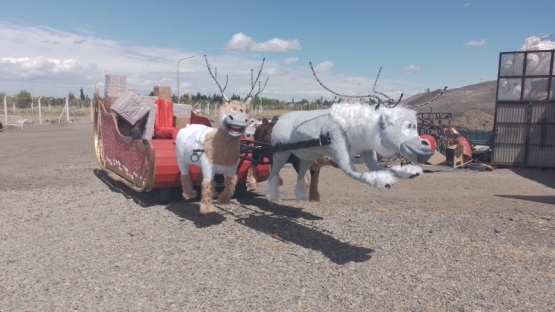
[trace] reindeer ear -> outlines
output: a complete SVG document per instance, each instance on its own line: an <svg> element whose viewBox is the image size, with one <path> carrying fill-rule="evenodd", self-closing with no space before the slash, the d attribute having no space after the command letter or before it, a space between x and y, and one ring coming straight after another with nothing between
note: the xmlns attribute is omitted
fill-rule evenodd
<svg viewBox="0 0 555 312"><path fill-rule="evenodd" d="M243 104L244 108L245 108L245 112L248 114L250 111L250 106L251 108L250 103L252 98L248 97Z"/></svg>
<svg viewBox="0 0 555 312"><path fill-rule="evenodd" d="M387 124L387 121L385 115L383 114L381 114L379 120L379 125L380 129L384 130Z"/></svg>

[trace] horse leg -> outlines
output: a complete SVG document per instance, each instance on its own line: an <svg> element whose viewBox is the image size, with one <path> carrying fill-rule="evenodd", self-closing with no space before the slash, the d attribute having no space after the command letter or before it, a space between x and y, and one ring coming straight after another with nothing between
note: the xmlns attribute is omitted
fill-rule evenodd
<svg viewBox="0 0 555 312"><path fill-rule="evenodd" d="M235 191L235 189L237 181L237 176L235 175L233 176L225 177L224 184L224 190L219 194L218 201L221 204L229 204L232 197Z"/></svg>
<svg viewBox="0 0 555 312"><path fill-rule="evenodd" d="M280 180L279 173L283 166L285 165L290 154L290 152L277 152L273 154L272 165L268 182L267 192L266 197L269 201L274 202L279 202L280 198L279 194L279 190Z"/></svg>
<svg viewBox="0 0 555 312"><path fill-rule="evenodd" d="M203 215L204 214L210 213L215 211L215 208L212 203L213 195L213 190L215 182L213 180L203 180L202 183L202 195L200 205L200 211Z"/></svg>
<svg viewBox="0 0 555 312"><path fill-rule="evenodd" d="M187 175L181 175L182 193L183 198L187 200L190 199L196 198L198 196L197 191L194 190L192 184L191 178L189 174L185 174Z"/></svg>
<svg viewBox="0 0 555 312"><path fill-rule="evenodd" d="M310 176L311 176L310 180L309 197L309 201L320 201L320 196L318 188L320 170L318 169L316 170L310 169Z"/></svg>

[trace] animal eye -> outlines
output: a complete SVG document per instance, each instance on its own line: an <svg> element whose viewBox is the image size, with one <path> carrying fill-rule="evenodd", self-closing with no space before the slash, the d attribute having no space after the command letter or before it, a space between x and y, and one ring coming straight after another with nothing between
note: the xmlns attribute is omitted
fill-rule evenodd
<svg viewBox="0 0 555 312"><path fill-rule="evenodd" d="M408 122L407 128L410 129L412 128L412 125L409 123Z"/></svg>

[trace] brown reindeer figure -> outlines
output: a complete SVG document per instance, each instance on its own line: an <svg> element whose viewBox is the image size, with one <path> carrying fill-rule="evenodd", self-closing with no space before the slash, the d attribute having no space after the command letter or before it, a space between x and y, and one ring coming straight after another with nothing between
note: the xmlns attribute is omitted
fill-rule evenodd
<svg viewBox="0 0 555 312"><path fill-rule="evenodd" d="M237 180L237 170L240 154L241 138L248 124L248 115L250 108L251 95L262 70L262 66L255 82L251 81L252 88L244 102L236 101L230 101L224 92L225 87L222 89L216 77L212 72L206 58L208 71L217 84L222 94L222 104L220 108L219 128L214 128L199 124L191 124L179 130L176 140L176 148L177 160L181 175L183 194L184 199L196 198L197 194L192 185L190 174L190 165L199 166L203 174L202 187L202 193L200 207L200 212L204 214L214 212L215 208L212 203L215 187L214 176L221 173L224 177L224 189L218 196L219 203L228 204L233 196ZM259 86L259 90L255 97L264 89Z"/></svg>
<svg viewBox="0 0 555 312"><path fill-rule="evenodd" d="M318 188L320 168L327 165L336 166L335 162L328 156L317 159L311 166L310 171L309 201L320 201L320 196ZM252 139L256 142L271 144L271 138L272 130L277 120L277 116L270 121L266 118L262 118L262 123L257 126ZM248 186L252 188L256 187L256 180L254 177L256 174L256 166L250 166L247 179L248 183ZM292 153L286 162L292 164L297 173L299 172L300 164L300 159ZM280 177L280 185L282 181ZM269 157L271 161L271 156L269 156Z"/></svg>

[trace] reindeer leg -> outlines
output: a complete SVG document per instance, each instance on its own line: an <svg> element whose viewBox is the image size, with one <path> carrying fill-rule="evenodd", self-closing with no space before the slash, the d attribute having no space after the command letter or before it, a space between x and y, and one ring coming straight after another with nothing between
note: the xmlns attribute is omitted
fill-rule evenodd
<svg viewBox="0 0 555 312"><path fill-rule="evenodd" d="M203 215L204 214L210 213L215 211L215 208L212 203L213 195L214 181L212 180L203 180L202 183L202 196L200 204L200 211Z"/></svg>
<svg viewBox="0 0 555 312"><path fill-rule="evenodd" d="M341 136L334 137L334 140L329 148L332 158L341 170L350 177L354 179L372 186L380 190L391 187L396 181L394 174L388 170L382 170L367 172L358 172L355 167L348 152L346 139ZM367 166L371 169L375 168L379 170L380 166L373 160L374 156L371 154L365 154L363 157Z"/></svg>
<svg viewBox="0 0 555 312"><path fill-rule="evenodd" d="M249 168L247 175L246 183L247 187L251 189L255 189L257 186L257 182L255 177L257 174L257 166L255 165L251 165Z"/></svg>
<svg viewBox="0 0 555 312"><path fill-rule="evenodd" d="M187 200L196 198L198 196L197 191L193 190L192 183L190 175L181 175L181 181L183 193L182 194L183 198Z"/></svg>
<svg viewBox="0 0 555 312"><path fill-rule="evenodd" d="M279 188L280 184L280 180L279 173L282 168L286 163L289 156L290 152L277 152L273 154L272 166L269 177L266 197L269 201L274 202L279 202L280 200Z"/></svg>
<svg viewBox="0 0 555 312"><path fill-rule="evenodd" d="M300 160L299 172L298 172L296 188L296 199L300 201L305 201L309 200L309 196L306 183L306 174L309 169L309 168L313 161L309 160Z"/></svg>
<svg viewBox="0 0 555 312"><path fill-rule="evenodd" d="M229 204L232 197L235 191L235 189L237 181L237 176L233 176L231 177L225 177L224 183L225 187L223 191L220 194L218 198L218 202L221 204Z"/></svg>

